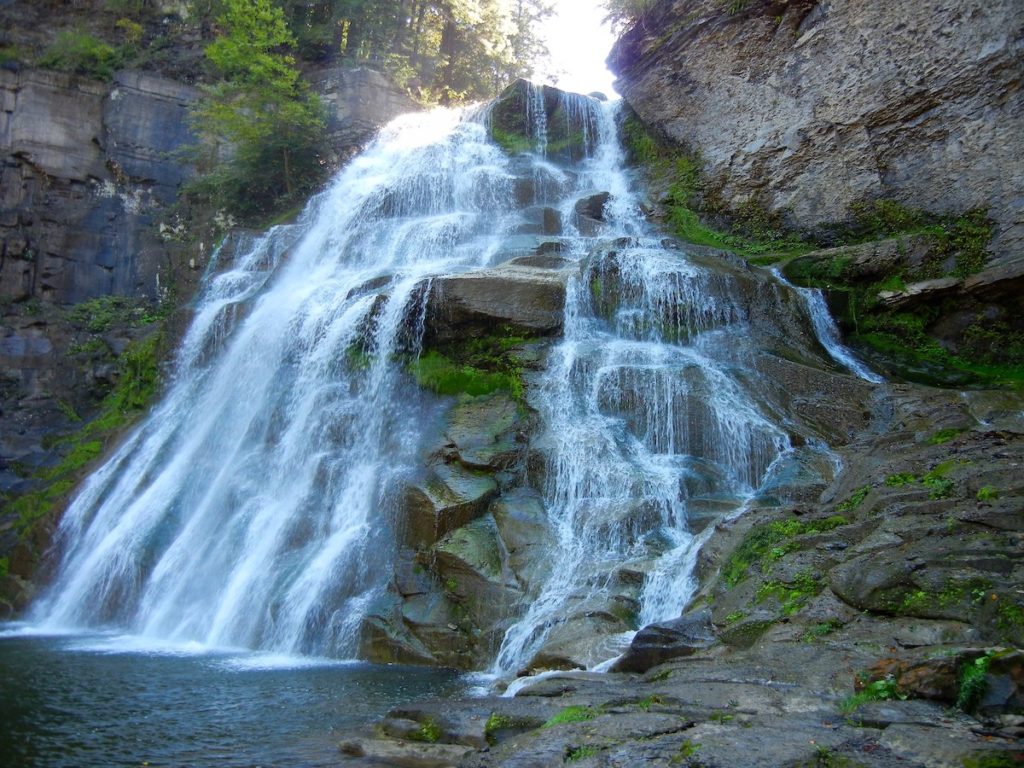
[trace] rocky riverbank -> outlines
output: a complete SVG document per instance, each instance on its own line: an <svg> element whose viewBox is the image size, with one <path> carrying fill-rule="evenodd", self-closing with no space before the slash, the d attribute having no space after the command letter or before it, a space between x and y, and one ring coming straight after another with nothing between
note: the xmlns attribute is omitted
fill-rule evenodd
<svg viewBox="0 0 1024 768"><path fill-rule="evenodd" d="M525 686L513 697L417 704L395 710L371 733L352 734L339 747L353 764L427 766L673 765L716 766L1013 766L1022 761L1024 661L1018 651L1024 631L1024 536L1021 464L1024 459L1024 428L1020 396L1003 393L955 393L906 385L882 385L862 399L866 421L838 451L844 468L825 489L805 483L804 492L763 500L745 514L717 523L701 554L701 590L684 620L641 632L618 666L630 672L550 674Z"/></svg>

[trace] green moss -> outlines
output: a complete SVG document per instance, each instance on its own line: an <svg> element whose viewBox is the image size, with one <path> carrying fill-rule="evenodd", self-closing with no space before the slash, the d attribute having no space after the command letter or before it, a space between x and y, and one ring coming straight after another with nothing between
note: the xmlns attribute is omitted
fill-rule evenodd
<svg viewBox="0 0 1024 768"><path fill-rule="evenodd" d="M566 759L567 762L572 762L595 756L600 753L601 749L600 747L592 745L588 745L574 748L567 754Z"/></svg>
<svg viewBox="0 0 1024 768"><path fill-rule="evenodd" d="M6 577L9 572L9 558L5 556L0 558L0 578Z"/></svg>
<svg viewBox="0 0 1024 768"><path fill-rule="evenodd" d="M930 436L926 442L930 445L942 445L950 441L967 430L964 428L948 428L939 431Z"/></svg>
<svg viewBox="0 0 1024 768"><path fill-rule="evenodd" d="M442 395L468 394L475 396L484 395L499 391L518 392L517 383L507 373L491 372L467 365L459 365L437 351L430 351L417 359L409 368L420 386Z"/></svg>
<svg viewBox="0 0 1024 768"><path fill-rule="evenodd" d="M670 763L675 764L679 764L692 758L701 748L699 744L690 740L685 740L680 747L676 754L670 759Z"/></svg>
<svg viewBox="0 0 1024 768"><path fill-rule="evenodd" d="M986 502L998 499L999 497L999 490L993 486L987 485L979 489L976 495L976 499L982 502Z"/></svg>
<svg viewBox="0 0 1024 768"><path fill-rule="evenodd" d="M964 768L1020 768L1023 762L1020 751L990 750L991 751L976 752L964 757L962 761Z"/></svg>
<svg viewBox="0 0 1024 768"><path fill-rule="evenodd" d="M535 151L537 147L532 139L524 133L513 132L504 130L498 126L492 126L491 131L491 135L495 142L506 152L513 155L529 153Z"/></svg>
<svg viewBox="0 0 1024 768"><path fill-rule="evenodd" d="M725 617L724 621L727 626L735 623L739 621L744 618L746 614L742 611L736 611Z"/></svg>
<svg viewBox="0 0 1024 768"><path fill-rule="evenodd" d="M856 491L848 498L840 504L836 506L836 511L842 513L854 511L859 507L871 490L871 486L864 486Z"/></svg>
<svg viewBox="0 0 1024 768"><path fill-rule="evenodd" d="M807 629L801 637L801 640L806 643L813 643L830 634L842 625L836 620L828 620L830 621L821 622L814 625Z"/></svg>
<svg viewBox="0 0 1024 768"><path fill-rule="evenodd" d="M859 692L843 701L840 705L840 710L844 712L852 712L862 705L871 701L892 700L904 700L909 697L900 690L894 679L884 679L869 683Z"/></svg>
<svg viewBox="0 0 1024 768"><path fill-rule="evenodd" d="M655 705L659 705L663 703L663 699L659 695L655 695L644 698L637 703L637 707L643 711L647 712Z"/></svg>
<svg viewBox="0 0 1024 768"><path fill-rule="evenodd" d="M726 562L722 570L724 581L730 588L746 578L751 567L759 564L763 570L770 563L799 548L796 538L810 534L824 533L850 523L845 517L837 515L828 518L808 521L794 520L779 521L755 527L751 530Z"/></svg>
<svg viewBox="0 0 1024 768"><path fill-rule="evenodd" d="M917 477L910 473L896 473L886 478L885 484L890 487L899 487L913 484L917 482Z"/></svg>
<svg viewBox="0 0 1024 768"><path fill-rule="evenodd" d="M1024 628L1024 606L1005 600L999 603L997 610L997 628L1006 635L1014 636L1019 635Z"/></svg>
<svg viewBox="0 0 1024 768"><path fill-rule="evenodd" d="M442 395L466 394L476 396L503 391L519 402L524 401L525 391L523 380L524 365L515 351L529 340L505 326L499 333L449 344L441 349L430 350L422 355L410 365L410 370L419 385Z"/></svg>
<svg viewBox="0 0 1024 768"><path fill-rule="evenodd" d="M786 583L774 580L762 584L755 596L756 602L762 602L768 599L776 599L780 604L783 615L791 615L796 613L805 606L809 599L822 591L823 586L810 570L805 570L796 574L792 583Z"/></svg>
<svg viewBox="0 0 1024 768"><path fill-rule="evenodd" d="M583 722L593 719L598 715L598 711L592 707L582 706L569 706L557 713L544 723L541 727L545 729L561 724L570 723Z"/></svg>
<svg viewBox="0 0 1024 768"><path fill-rule="evenodd" d="M443 735L443 731L439 724L432 719L428 718L423 721L418 729L409 736L413 740L428 743L437 743Z"/></svg>

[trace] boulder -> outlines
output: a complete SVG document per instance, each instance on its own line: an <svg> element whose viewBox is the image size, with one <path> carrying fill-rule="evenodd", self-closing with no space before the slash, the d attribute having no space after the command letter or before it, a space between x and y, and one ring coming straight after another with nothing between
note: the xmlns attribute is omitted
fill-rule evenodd
<svg viewBox="0 0 1024 768"><path fill-rule="evenodd" d="M565 92L547 85L537 86L521 78L505 89L494 102L490 111L490 127L492 138L505 150L511 154L520 154L533 151L541 152L549 159L564 163L576 162L584 158L592 147L593 137L597 137L596 110L597 100L587 96Z"/></svg>
<svg viewBox="0 0 1024 768"><path fill-rule="evenodd" d="M497 494L497 484L492 477L474 473L457 465L439 465L429 469L421 480L408 484L403 491L399 507L398 527L407 545L418 548L427 547L437 542L448 533L464 525L484 513L490 500Z"/></svg>
<svg viewBox="0 0 1024 768"><path fill-rule="evenodd" d="M500 326L508 326L518 332L533 334L552 334L558 332L562 324L568 272L518 265L506 265L492 269L440 277L433 279L428 300L426 326L427 334L433 341L454 341L472 335L485 335Z"/></svg>
<svg viewBox="0 0 1024 768"><path fill-rule="evenodd" d="M673 621L650 625L639 630L626 653L616 662L611 671L618 672L644 672L653 667L672 659L689 656L714 644L716 640L711 623L711 611L705 608L690 613Z"/></svg>
<svg viewBox="0 0 1024 768"><path fill-rule="evenodd" d="M512 466L518 459L522 449L516 437L522 428L520 406L505 393L499 392L491 395L461 399L450 412L445 436L454 450L458 461L467 468L496 470Z"/></svg>
<svg viewBox="0 0 1024 768"><path fill-rule="evenodd" d="M611 196L609 192L602 192L582 199L577 202L574 207L574 213L579 217L586 217L602 223L605 219L605 207L609 201Z"/></svg>
<svg viewBox="0 0 1024 768"><path fill-rule="evenodd" d="M504 494L493 502L490 509L507 555L509 566L524 589L529 590L537 587L545 581L552 567L550 552L557 539L556 535L547 518L542 499L534 490L523 488Z"/></svg>

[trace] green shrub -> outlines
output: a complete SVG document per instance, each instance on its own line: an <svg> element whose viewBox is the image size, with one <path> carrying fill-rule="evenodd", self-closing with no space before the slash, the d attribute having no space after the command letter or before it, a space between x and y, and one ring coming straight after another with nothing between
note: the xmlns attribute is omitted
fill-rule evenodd
<svg viewBox="0 0 1024 768"><path fill-rule="evenodd" d="M988 670L991 660L991 655L986 655L965 666L960 676L957 703L957 707L966 712L973 712L983 697L988 687L987 676Z"/></svg>
<svg viewBox="0 0 1024 768"><path fill-rule="evenodd" d="M883 700L904 700L909 697L900 690L895 680L889 678L869 683L859 692L843 701L840 705L841 711L850 712L867 702Z"/></svg>
<svg viewBox="0 0 1024 768"><path fill-rule="evenodd" d="M54 70L73 73L101 80L110 80L122 60L122 54L112 46L86 32L78 30L64 30L59 33L54 43L47 48L37 63L40 67Z"/></svg>

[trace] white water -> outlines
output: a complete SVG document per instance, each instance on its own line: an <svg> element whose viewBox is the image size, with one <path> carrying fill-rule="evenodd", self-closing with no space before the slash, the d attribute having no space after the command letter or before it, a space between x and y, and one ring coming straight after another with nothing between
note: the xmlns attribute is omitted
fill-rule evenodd
<svg viewBox="0 0 1024 768"><path fill-rule="evenodd" d="M356 654L361 618L388 583L395 554L394 491L418 461L422 424L430 422L439 404L410 383L401 358L418 352L431 276L489 265L517 252L528 212L514 205L517 178L533 184L532 199L561 211L564 256L580 260L568 287L564 338L553 347L540 385L527 395L543 424L536 442L545 456L543 499L556 536L550 550L558 565L536 589L524 614L510 627L496 656L495 673L517 672L562 630L621 605L623 567L645 575L632 600L640 624L677 617L695 590L692 572L703 537L694 535L694 515L741 508L757 491L773 463L789 450L789 440L746 387L757 377L741 363L757 351L757 333L732 295L730 279L661 242L642 219L614 128L614 107L581 97L566 97L564 113L585 116L589 156L570 169L549 162L542 92L533 88L529 116L537 153L510 159L487 139L486 120L444 111L398 119L308 208L301 221L223 253L200 298L165 398L111 459L87 481L63 520L57 538L63 554L55 582L33 609L32 622L45 628L105 627L160 642L346 658ZM600 238L580 237L572 212L578 199L603 191L611 193ZM588 667L617 655L631 634L611 622L592 638Z"/></svg>
<svg viewBox="0 0 1024 768"><path fill-rule="evenodd" d="M860 378L871 383L881 383L884 379L871 370L862 362L842 343L839 330L829 311L823 293L818 288L805 288L793 286L777 268L771 271L780 281L800 294L804 301L818 339L822 346L835 361Z"/></svg>

